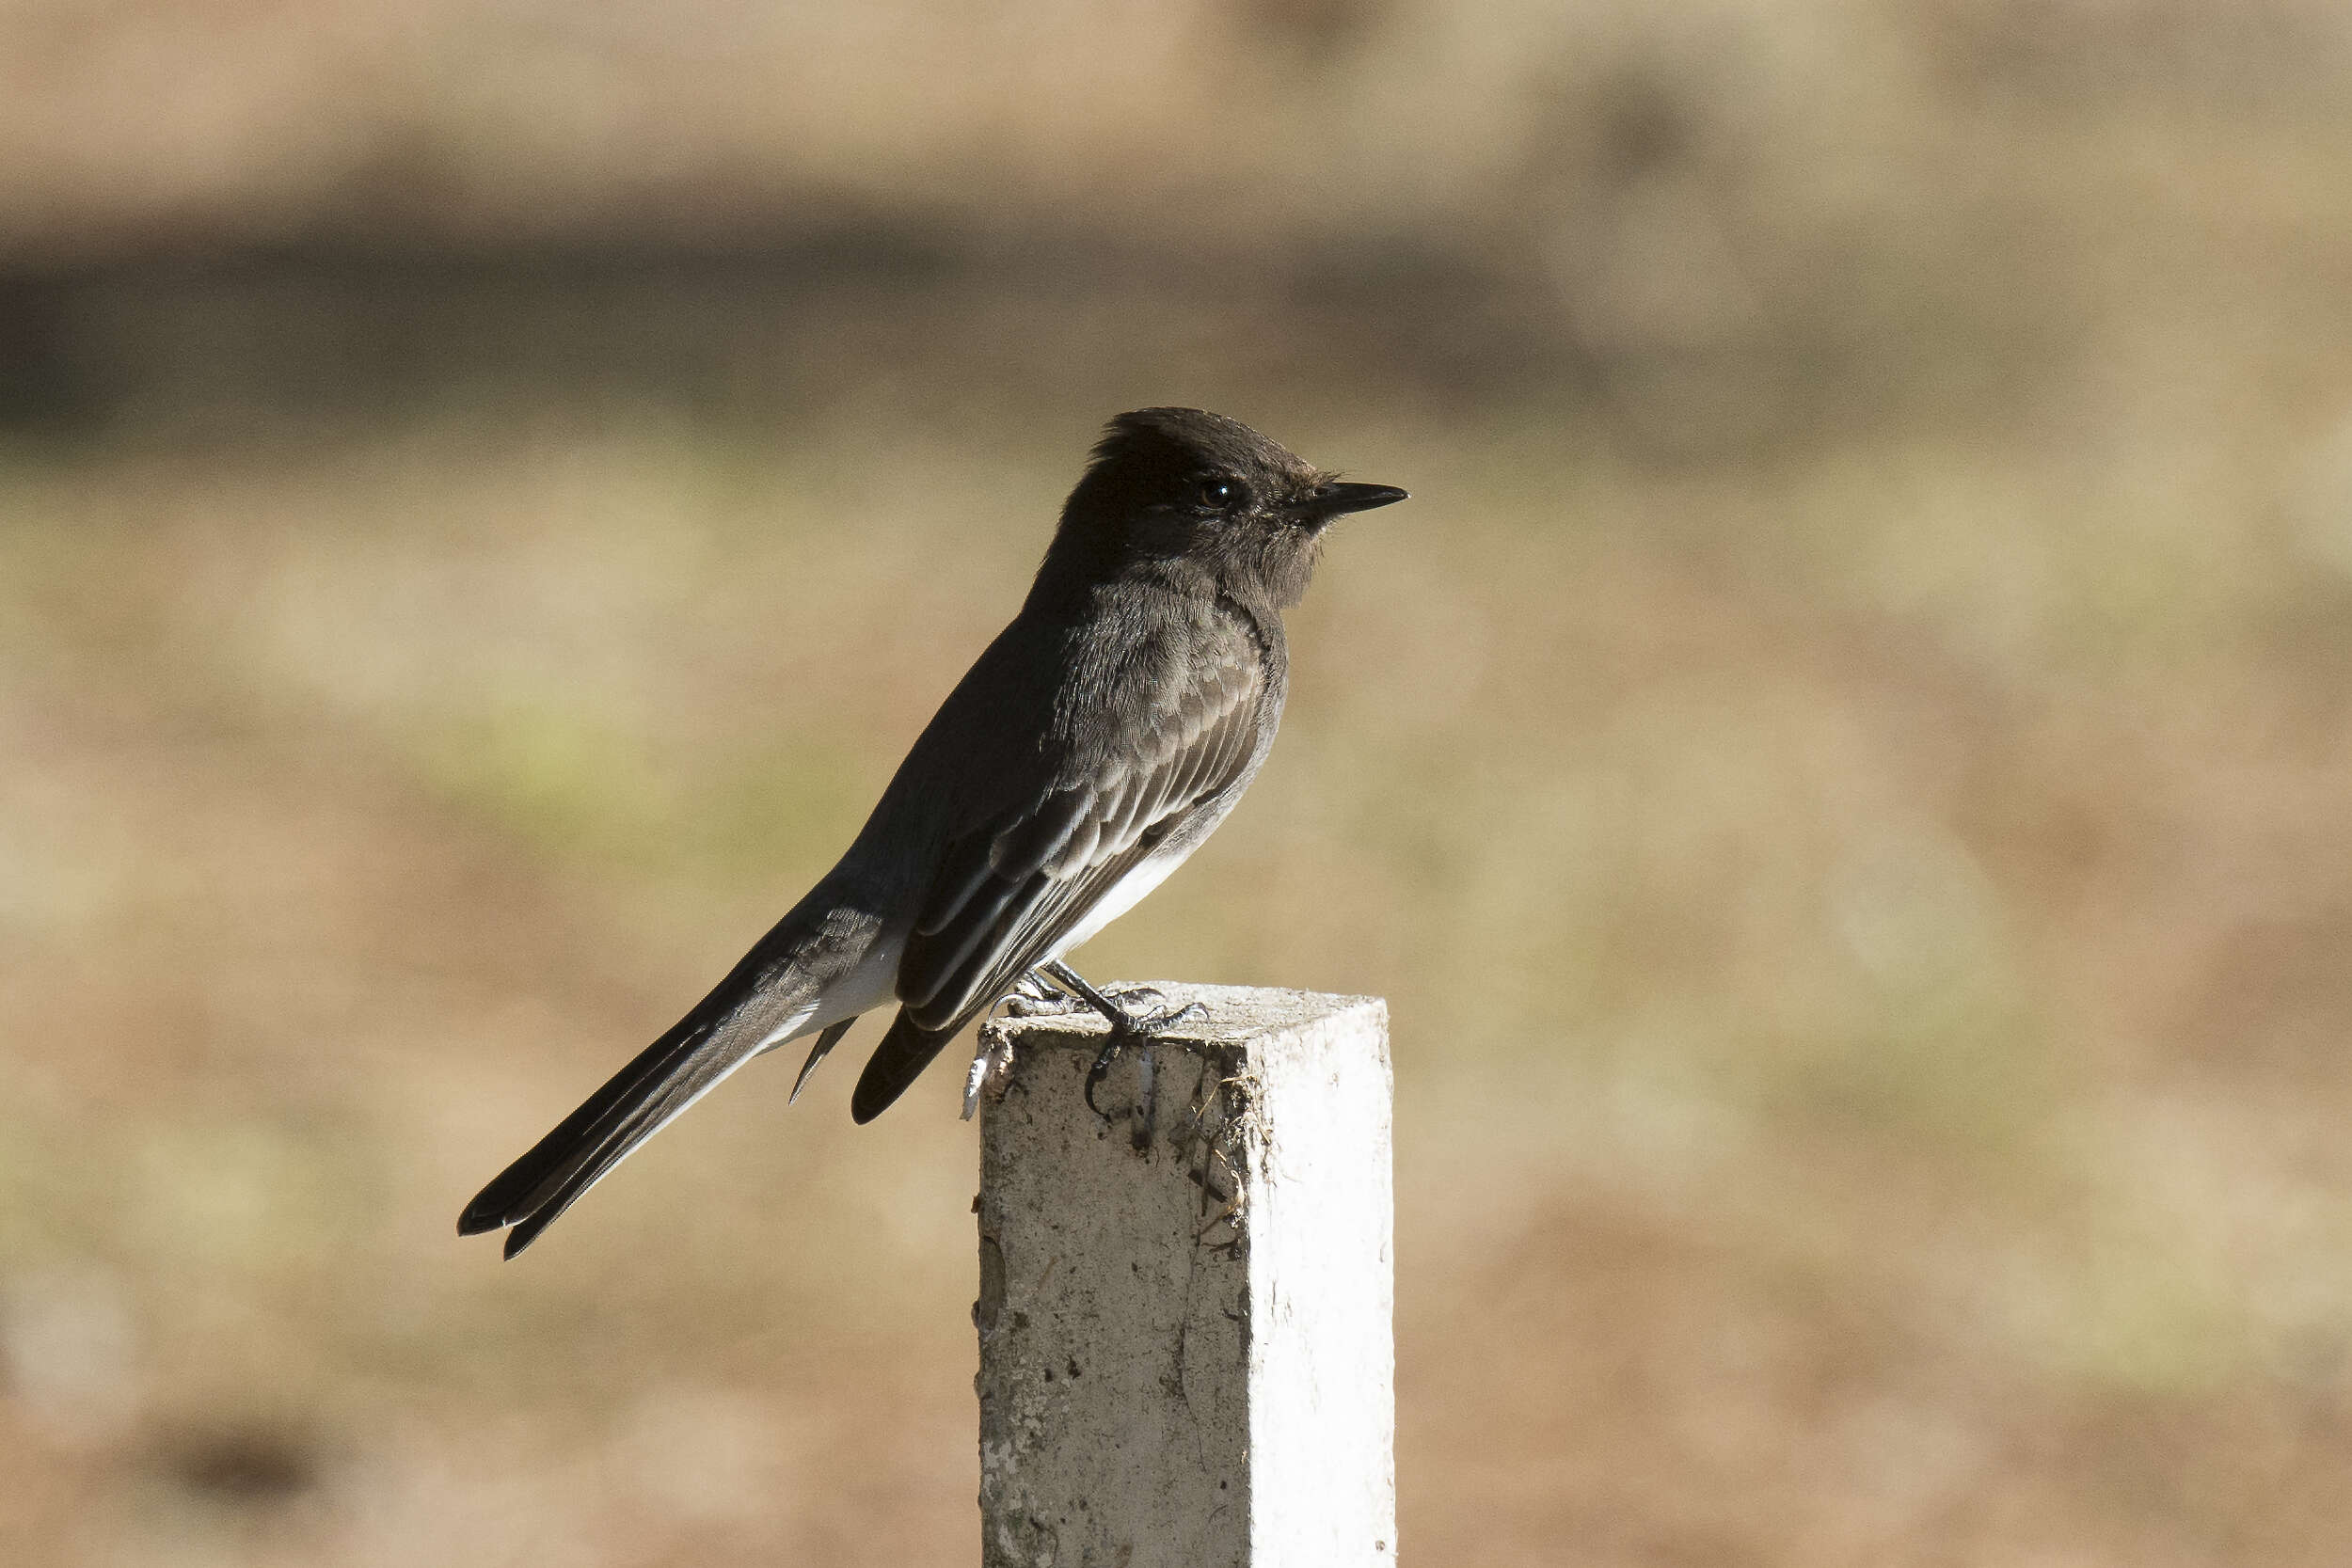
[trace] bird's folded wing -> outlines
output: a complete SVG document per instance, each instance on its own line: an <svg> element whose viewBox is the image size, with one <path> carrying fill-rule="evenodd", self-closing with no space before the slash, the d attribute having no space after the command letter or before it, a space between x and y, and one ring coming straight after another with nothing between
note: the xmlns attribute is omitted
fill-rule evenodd
<svg viewBox="0 0 2352 1568"><path fill-rule="evenodd" d="M1263 676L1257 659L1200 660L1180 689L1158 701L1152 721L1127 731L1140 739L1057 782L1038 798L950 839L899 964L898 991L911 1022L928 1031L956 1026L1003 993L1083 922L1087 914L1192 814L1244 777L1255 749Z"/></svg>

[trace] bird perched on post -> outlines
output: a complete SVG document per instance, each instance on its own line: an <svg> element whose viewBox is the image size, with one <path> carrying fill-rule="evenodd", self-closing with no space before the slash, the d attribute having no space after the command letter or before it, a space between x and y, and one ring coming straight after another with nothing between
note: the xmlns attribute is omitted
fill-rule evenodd
<svg viewBox="0 0 2352 1568"><path fill-rule="evenodd" d="M1105 996L1059 960L1162 882L1229 814L1268 754L1284 705L1288 663L1280 611L1300 599L1333 519L1406 499L1401 488L1340 481L1235 420L1200 410L1152 407L1113 419L1070 498L1025 602L941 705L841 861L684 1017L478 1195L460 1216L461 1235L510 1227L504 1254L511 1259L629 1152L756 1054L815 1033L795 1093L858 1015L896 1001L899 1010L852 1091L851 1117L864 1124L894 1101L961 1028L1016 989L1055 992L1104 1012L1114 1030L1094 1077L1121 1043L1170 1028L1182 1014L1135 1009L1150 996Z"/></svg>

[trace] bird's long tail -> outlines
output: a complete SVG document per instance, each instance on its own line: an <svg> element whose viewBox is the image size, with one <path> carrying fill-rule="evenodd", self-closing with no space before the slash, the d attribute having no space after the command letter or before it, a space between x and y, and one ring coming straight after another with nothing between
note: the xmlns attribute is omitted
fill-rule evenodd
<svg viewBox="0 0 2352 1568"><path fill-rule="evenodd" d="M504 1250L509 1259L521 1251L549 1224L634 1148L755 1053L756 1042L732 1042L721 1037L714 1023L691 1015L653 1043L491 1182L465 1209L457 1228L465 1236L512 1227Z"/></svg>
<svg viewBox="0 0 2352 1568"><path fill-rule="evenodd" d="M795 912L770 934L705 1001L648 1047L477 1195L462 1212L457 1228L464 1236L509 1227L503 1254L512 1259L630 1152L763 1050L806 1031L828 1000L825 981L854 966L868 934L862 927L846 930L828 925L811 931ZM852 1016L828 1020L811 1066L851 1022Z"/></svg>

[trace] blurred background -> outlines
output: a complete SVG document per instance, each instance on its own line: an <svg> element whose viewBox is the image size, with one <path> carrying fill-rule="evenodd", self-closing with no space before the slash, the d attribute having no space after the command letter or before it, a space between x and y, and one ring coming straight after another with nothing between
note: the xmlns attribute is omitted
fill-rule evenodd
<svg viewBox="0 0 2352 1568"><path fill-rule="evenodd" d="M1296 673L1284 738L1244 808L1184 873L1082 956L1087 971L1386 994L1399 1075L1400 1512L1407 1561L1475 1564L2341 1564L2352 1546L2352 12L2331 0L1062 1L1059 5L540 0L14 0L0 8L0 1560L64 1564L896 1564L975 1560L973 1139L948 1066L869 1130L843 1103L869 1023L788 1114L789 1064L747 1074L637 1158L516 1265L452 1234L463 1200L693 1000L838 853L929 711L1015 605L1100 421L1143 403L1211 405L1415 500L1344 527L1292 630Z"/></svg>

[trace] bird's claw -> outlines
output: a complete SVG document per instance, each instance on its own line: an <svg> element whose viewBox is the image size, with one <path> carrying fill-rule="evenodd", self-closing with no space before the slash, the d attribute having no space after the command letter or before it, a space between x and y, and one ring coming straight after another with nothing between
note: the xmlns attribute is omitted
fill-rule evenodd
<svg viewBox="0 0 2352 1568"><path fill-rule="evenodd" d="M1169 1033L1186 1025L1205 1022L1208 1016L1207 1009L1200 1003L1195 1002L1174 1007L1163 1008L1135 1020L1135 1026L1139 1032L1152 1038ZM1155 991L1150 991L1154 997L1160 994Z"/></svg>
<svg viewBox="0 0 2352 1568"><path fill-rule="evenodd" d="M1171 1014L1184 1010L1153 1006L1166 1001L1165 993L1153 986L1139 985L1104 990L1101 994L1117 1007L1138 1032L1149 1035L1171 1026ZM1198 1010L1198 1004L1188 1005Z"/></svg>
<svg viewBox="0 0 2352 1568"><path fill-rule="evenodd" d="M1147 1151L1151 1146L1156 1113L1156 1064L1148 1050L1138 1054L1139 1085L1136 1104L1131 1112L1131 1144L1138 1154ZM1087 1073L1083 1094L1087 1106L1107 1125L1115 1118L1097 1104L1094 1092L1128 1041L1129 1031L1115 1028ZM1149 1043L1149 1036L1137 1035L1138 1043Z"/></svg>
<svg viewBox="0 0 2352 1568"><path fill-rule="evenodd" d="M1106 1123L1113 1118L1096 1103L1095 1091L1128 1043L1147 1043L1186 1024L1204 1021L1207 1010L1198 1002L1163 1008L1141 1014L1125 1014L1112 1024L1111 1033L1088 1070L1082 1094L1087 1106ZM1134 1137L1138 1152L1149 1147L1156 1106L1156 1074L1149 1053L1140 1056L1142 1082ZM1153 988L1140 987L1105 994L1123 1005L1142 996L1159 1000L1163 995Z"/></svg>
<svg viewBox="0 0 2352 1568"><path fill-rule="evenodd" d="M1083 1099L1090 1111L1106 1122L1111 1118L1095 1101L1095 1091L1109 1070L1125 1042L1120 1031L1116 1027L1089 1067L1083 1085Z"/></svg>

